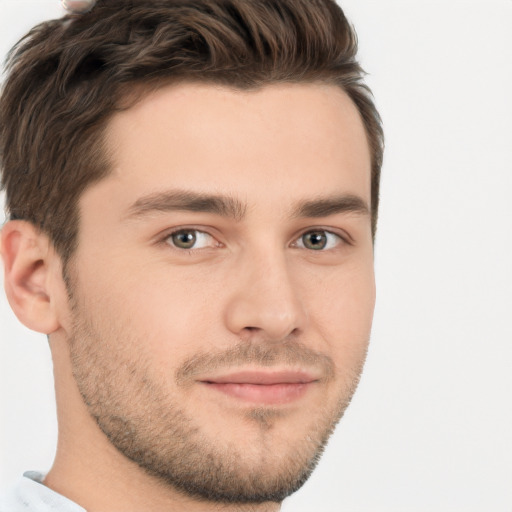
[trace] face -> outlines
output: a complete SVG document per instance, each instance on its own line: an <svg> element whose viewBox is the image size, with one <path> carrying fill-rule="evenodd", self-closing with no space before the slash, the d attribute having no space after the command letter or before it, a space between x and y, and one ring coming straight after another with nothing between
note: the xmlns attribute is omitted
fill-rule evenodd
<svg viewBox="0 0 512 512"><path fill-rule="evenodd" d="M363 126L354 105L340 89L326 85L275 85L245 93L215 86L191 84L161 88L130 109L115 115L107 129L107 144L112 154L112 174L87 190L81 198L79 247L70 266L72 329L70 343L74 376L87 407L113 445L147 472L188 495L223 502L280 501L304 483L354 392L366 353L374 304L373 252L370 219L370 157Z"/></svg>

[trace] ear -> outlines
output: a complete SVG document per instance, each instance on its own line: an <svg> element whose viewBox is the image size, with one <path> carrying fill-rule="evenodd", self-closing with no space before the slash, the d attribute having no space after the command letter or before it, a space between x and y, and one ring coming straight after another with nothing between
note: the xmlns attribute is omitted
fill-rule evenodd
<svg viewBox="0 0 512 512"><path fill-rule="evenodd" d="M47 236L43 234L27 221L8 221L2 228L0 248L4 263L6 295L11 306L18 319L27 327L41 333L49 334L60 328L54 305L54 297L52 297L52 268L55 264L54 260L57 256Z"/></svg>

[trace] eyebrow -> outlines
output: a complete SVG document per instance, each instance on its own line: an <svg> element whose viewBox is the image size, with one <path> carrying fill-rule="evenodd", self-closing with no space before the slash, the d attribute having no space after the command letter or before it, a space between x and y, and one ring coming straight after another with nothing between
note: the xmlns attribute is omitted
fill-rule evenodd
<svg viewBox="0 0 512 512"><path fill-rule="evenodd" d="M182 191L178 190L152 194L140 198L129 208L128 215L131 218L142 217L155 212L161 212L182 211L212 213L224 217L230 217L237 221L242 220L245 215L246 208L241 202L234 198L227 196L206 194L188 191Z"/></svg>
<svg viewBox="0 0 512 512"><path fill-rule="evenodd" d="M305 218L318 218L343 213L352 213L365 216L370 216L370 209L366 201L359 196L351 194L342 195L325 198L321 198L303 202L298 204L294 213L294 217Z"/></svg>
<svg viewBox="0 0 512 512"><path fill-rule="evenodd" d="M127 218L140 218L158 212L186 211L193 212L210 213L240 221L246 216L247 206L237 199L229 196L177 190L151 194L140 198L129 208ZM343 213L351 213L368 216L370 215L370 210L365 200L358 196L349 194L309 200L297 203L292 209L292 217L299 218L318 218Z"/></svg>

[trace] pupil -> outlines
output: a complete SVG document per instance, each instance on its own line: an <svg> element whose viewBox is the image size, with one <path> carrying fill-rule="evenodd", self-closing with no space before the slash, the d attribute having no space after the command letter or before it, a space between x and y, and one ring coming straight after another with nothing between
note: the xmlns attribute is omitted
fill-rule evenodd
<svg viewBox="0 0 512 512"><path fill-rule="evenodd" d="M173 242L177 247L184 248L191 248L195 244L196 240L196 236L194 232L190 232L179 232L172 235Z"/></svg>
<svg viewBox="0 0 512 512"><path fill-rule="evenodd" d="M311 233L307 233L303 238L303 242L305 246L310 249L317 250L324 249L327 243L327 238L324 232L313 232Z"/></svg>

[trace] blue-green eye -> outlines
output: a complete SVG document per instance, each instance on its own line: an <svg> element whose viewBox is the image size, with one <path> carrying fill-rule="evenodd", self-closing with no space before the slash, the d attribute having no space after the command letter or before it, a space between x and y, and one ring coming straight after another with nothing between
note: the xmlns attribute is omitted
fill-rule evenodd
<svg viewBox="0 0 512 512"><path fill-rule="evenodd" d="M169 235L168 240L173 246L179 249L189 250L192 249L198 249L215 246L214 238L210 235L204 232L193 229L182 229Z"/></svg>
<svg viewBox="0 0 512 512"><path fill-rule="evenodd" d="M305 248L310 250L319 251L331 249L337 246L342 240L340 236L325 230L315 230L304 233L299 239L297 243L297 247Z"/></svg>

